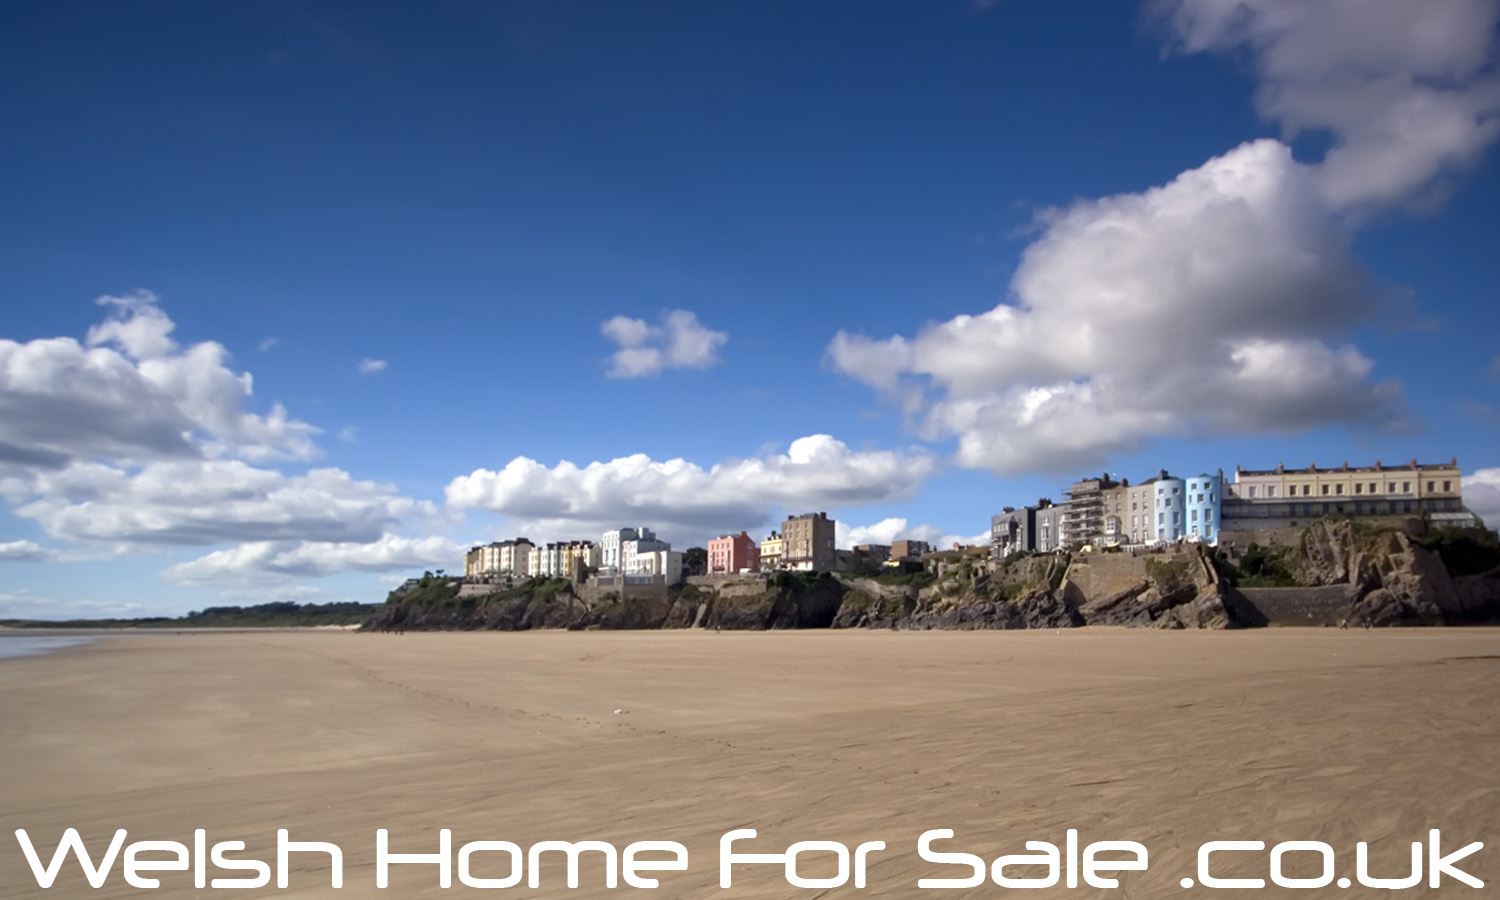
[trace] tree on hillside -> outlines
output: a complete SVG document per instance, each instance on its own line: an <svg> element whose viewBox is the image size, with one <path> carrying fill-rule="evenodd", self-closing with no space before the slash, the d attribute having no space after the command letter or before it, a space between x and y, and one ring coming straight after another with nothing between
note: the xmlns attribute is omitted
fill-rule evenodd
<svg viewBox="0 0 1500 900"><path fill-rule="evenodd" d="M689 547L683 553L683 576L701 575L706 574L707 566L707 553L705 548L699 547Z"/></svg>

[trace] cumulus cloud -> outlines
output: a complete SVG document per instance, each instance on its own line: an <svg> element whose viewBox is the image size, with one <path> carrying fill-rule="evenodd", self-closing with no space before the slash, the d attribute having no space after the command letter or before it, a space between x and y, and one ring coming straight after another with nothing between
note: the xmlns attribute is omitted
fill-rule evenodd
<svg viewBox="0 0 1500 900"><path fill-rule="evenodd" d="M258 346L258 350L263 353L269 352L272 349L279 343L279 337L271 336L266 338L259 342Z"/></svg>
<svg viewBox="0 0 1500 900"><path fill-rule="evenodd" d="M1096 466L1154 436L1204 429L1220 432L1290 431L1331 422L1388 421L1400 407L1399 387L1371 381L1372 363L1355 347L1324 340L1372 313L1375 302L1348 253L1348 236L1308 194L1308 173L1283 144L1267 140L1246 144L1151 191L1082 202L1044 215L1045 232L1024 252L1012 282L1013 299L985 313L930 325L913 337L876 339L839 332L827 351L833 366L919 412L919 428L928 438L957 435L959 464L1007 472L1071 470Z"/></svg>
<svg viewBox="0 0 1500 900"><path fill-rule="evenodd" d="M36 521L53 537L84 541L107 541L140 545L205 545L219 542L292 540L374 542L405 516L437 516L436 506L399 495L393 486L357 480L341 469L325 468L294 476L232 460L153 461L135 472L102 463L76 463L59 470L37 472L28 479L13 479L4 485L16 515Z"/></svg>
<svg viewBox="0 0 1500 900"><path fill-rule="evenodd" d="M935 469L935 462L927 452L857 451L828 435L812 435L792 441L786 453L723 462L706 468L679 458L660 462L642 454L579 466L566 460L550 468L527 457L517 457L499 470L480 469L452 480L446 488L447 503L456 508L488 510L506 515L536 532L588 532L638 523L701 541L704 532L726 532L769 524L778 509L793 509L798 512L907 499Z"/></svg>
<svg viewBox="0 0 1500 900"><path fill-rule="evenodd" d="M412 539L394 536L410 520L435 524L445 516L433 503L402 496L394 486L358 479L338 468L317 468L294 476L265 465L269 460L314 458L317 427L292 419L279 404L262 414L247 410L253 378L228 368L226 350L215 341L182 346L172 336L176 326L148 291L98 300L108 313L80 342L69 338L0 342L0 492L16 516L34 521L51 537L123 554L175 546L233 545L171 570L182 582L242 581L251 573L282 579L342 571L381 571L462 557L445 538ZM47 548L30 541L0 542L0 560L66 561L87 556ZM380 371L385 362L365 359L361 371ZM260 347L268 351L276 341L268 337ZM352 441L352 427L339 436Z"/></svg>
<svg viewBox="0 0 1500 900"><path fill-rule="evenodd" d="M232 548L216 551L194 560L171 567L164 574L169 580L184 585L220 584L288 577L315 577L350 571L381 573L404 569L418 569L433 566L461 570L466 547L442 537L410 538L385 533L372 542L287 542L269 541L244 543Z"/></svg>
<svg viewBox="0 0 1500 900"><path fill-rule="evenodd" d="M361 359L356 367L359 374L366 375L376 374L382 372L387 368L388 364L387 360L366 357Z"/></svg>
<svg viewBox="0 0 1500 900"><path fill-rule="evenodd" d="M665 369L705 369L721 361L717 351L728 341L728 334L709 329L700 324L695 314L684 310L668 310L663 313L656 325L622 315L613 317L602 324L601 332L620 347L610 358L609 377L632 378L657 374Z"/></svg>
<svg viewBox="0 0 1500 900"><path fill-rule="evenodd" d="M1442 0L1431 5L1392 0L1161 0L1154 5L1183 52L1248 48L1261 81L1259 107L1293 134L1311 130L1331 133L1332 147L1321 162L1300 163L1280 140L1250 141L1147 191L1079 202L1039 214L1040 235L1023 253L1005 302L984 313L927 325L914 336L875 338L840 331L827 348L831 366L881 392L928 439L956 437L958 463L1004 473L1072 471L1096 466L1162 435L1282 433L1335 424L1402 428L1405 411L1399 384L1378 379L1374 363L1347 339L1353 326L1380 314L1388 297L1373 288L1349 252L1355 231L1371 212L1432 193L1450 172L1473 161L1499 129L1493 41L1500 0Z"/></svg>
<svg viewBox="0 0 1500 900"><path fill-rule="evenodd" d="M971 545L987 544L991 538L988 530L978 535L965 537L928 524L909 525L907 518L889 517L870 525L862 526L850 526L840 521L835 527L836 545L843 550L866 544L889 545L898 540L914 540L925 541L935 549L950 549L954 544Z"/></svg>
<svg viewBox="0 0 1500 900"><path fill-rule="evenodd" d="M250 374L231 371L224 346L210 341L182 348L170 336L175 326L148 291L121 297L101 297L99 303L109 309L108 319L90 329L83 344L65 336L21 343L0 338L0 465L58 469L75 460L95 457L134 460L232 455L254 460L313 458L318 452L313 440L319 429L291 418L279 404L263 415L245 409L253 388Z"/></svg>
<svg viewBox="0 0 1500 900"><path fill-rule="evenodd" d="M59 555L57 551L40 545L31 541L18 540L7 542L0 542L0 561L20 561L24 562L41 561L52 561L57 559Z"/></svg>
<svg viewBox="0 0 1500 900"><path fill-rule="evenodd" d="M1500 529L1500 468L1487 468L1478 470L1462 478L1462 487L1465 507L1482 518L1487 526L1492 529Z"/></svg>
<svg viewBox="0 0 1500 900"><path fill-rule="evenodd" d="M1497 0L1275 0L1157 0L1156 11L1168 21L1182 52L1249 50L1258 77L1257 108L1266 117L1281 123L1289 136L1320 131L1330 134L1334 143L1314 173L1314 183L1325 200L1337 208L1390 205L1433 187L1442 177L1474 163L1500 132L1500 73L1496 72L1494 42L1500 10Z"/></svg>

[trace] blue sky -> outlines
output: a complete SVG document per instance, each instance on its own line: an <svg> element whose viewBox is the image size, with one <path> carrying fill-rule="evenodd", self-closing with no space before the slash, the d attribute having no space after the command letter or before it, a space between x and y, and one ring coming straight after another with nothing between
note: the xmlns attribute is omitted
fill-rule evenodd
<svg viewBox="0 0 1500 900"><path fill-rule="evenodd" d="M1460 459L1470 507L1500 521L1500 353L1492 320L1500 198L1497 0L1165 0L1161 2L559 3L7 3L0 15L0 617L181 612L218 603L379 599L388 583L427 568L457 568L467 544L504 537L589 538L608 525L650 524L683 547L741 527L762 535L785 513L825 508L845 526L843 540L973 539L1002 506L1029 503L1092 471L1137 478L1251 465Z"/></svg>

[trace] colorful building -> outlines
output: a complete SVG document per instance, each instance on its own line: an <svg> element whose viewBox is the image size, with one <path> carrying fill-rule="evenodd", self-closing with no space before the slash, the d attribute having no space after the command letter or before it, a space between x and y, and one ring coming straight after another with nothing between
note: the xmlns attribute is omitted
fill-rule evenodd
<svg viewBox="0 0 1500 900"><path fill-rule="evenodd" d="M760 544L760 563L762 571L772 571L780 569L785 553L785 540L779 532L772 531Z"/></svg>
<svg viewBox="0 0 1500 900"><path fill-rule="evenodd" d="M760 547L744 530L736 535L724 535L711 539L707 545L707 574L730 574L742 572L760 572Z"/></svg>

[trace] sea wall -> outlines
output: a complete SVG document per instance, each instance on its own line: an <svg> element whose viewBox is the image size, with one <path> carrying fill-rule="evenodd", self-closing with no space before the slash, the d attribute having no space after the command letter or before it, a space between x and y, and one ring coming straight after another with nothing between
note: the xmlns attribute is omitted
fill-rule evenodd
<svg viewBox="0 0 1500 900"><path fill-rule="evenodd" d="M1344 624L1349 620L1358 589L1349 583L1318 587L1250 588L1234 588L1229 591L1231 601L1244 604L1270 626L1334 626Z"/></svg>

